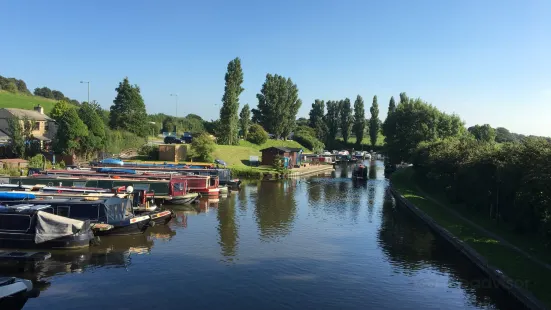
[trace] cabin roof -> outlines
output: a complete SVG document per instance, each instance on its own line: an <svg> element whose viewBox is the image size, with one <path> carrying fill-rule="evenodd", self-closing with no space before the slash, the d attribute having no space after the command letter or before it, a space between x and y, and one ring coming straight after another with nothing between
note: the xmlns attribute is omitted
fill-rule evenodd
<svg viewBox="0 0 551 310"><path fill-rule="evenodd" d="M283 147L279 147L271 146L273 147L269 147L264 149L259 150L262 152L262 151L271 150L273 149L278 150L284 152L300 152L303 150L300 148L295 148Z"/></svg>

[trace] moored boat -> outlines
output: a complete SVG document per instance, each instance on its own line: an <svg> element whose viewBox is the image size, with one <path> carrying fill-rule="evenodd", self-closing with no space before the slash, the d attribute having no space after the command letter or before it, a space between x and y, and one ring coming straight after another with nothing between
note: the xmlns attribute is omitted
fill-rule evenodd
<svg viewBox="0 0 551 310"><path fill-rule="evenodd" d="M0 277L0 309L22 309L26 302L30 298L35 298L39 296L40 292L38 289L33 288L32 281L13 277Z"/></svg>
<svg viewBox="0 0 551 310"><path fill-rule="evenodd" d="M91 228L90 220L78 220L54 214L54 209L48 204L35 204L24 202L0 206L0 247L5 248L46 248L67 249L85 247L89 246L94 237Z"/></svg>

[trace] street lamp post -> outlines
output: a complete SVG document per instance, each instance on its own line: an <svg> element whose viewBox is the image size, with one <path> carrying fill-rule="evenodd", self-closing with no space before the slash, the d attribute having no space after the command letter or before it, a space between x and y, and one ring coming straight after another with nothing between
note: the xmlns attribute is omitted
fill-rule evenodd
<svg viewBox="0 0 551 310"><path fill-rule="evenodd" d="M178 117L178 94L170 94L170 96L172 96L176 97L176 117Z"/></svg>
<svg viewBox="0 0 551 310"><path fill-rule="evenodd" d="M80 81L80 83L85 83L87 84L88 92L88 102L90 105L90 82L88 81Z"/></svg>

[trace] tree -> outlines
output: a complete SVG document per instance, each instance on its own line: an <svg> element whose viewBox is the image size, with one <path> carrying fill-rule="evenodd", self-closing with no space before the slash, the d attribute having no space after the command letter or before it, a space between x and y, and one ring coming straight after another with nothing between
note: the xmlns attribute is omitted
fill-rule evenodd
<svg viewBox="0 0 551 310"><path fill-rule="evenodd" d="M496 131L488 124L481 125L483 126L478 125L468 128L468 130L477 140L487 142L495 142L496 136Z"/></svg>
<svg viewBox="0 0 551 310"><path fill-rule="evenodd" d="M295 125L296 115L302 103L298 96L298 89L291 79L275 74L276 75L266 74L266 80L262 86L261 91L257 96L258 102L258 112L253 111L253 118L259 122L263 127L278 138L282 137L286 138L294 129Z"/></svg>
<svg viewBox="0 0 551 310"><path fill-rule="evenodd" d="M370 107L371 117L369 121L369 133L372 147L373 146L375 146L377 141L378 135L379 133L380 121L378 117L379 111L377 99L377 98L376 94L373 98L373 102L371 108Z"/></svg>
<svg viewBox="0 0 551 310"><path fill-rule="evenodd" d="M126 76L123 81L118 84L120 85L116 88L117 94L110 109L110 127L113 129L119 129L128 131L142 137L147 136L147 115L145 105L141 95L139 86L130 84L128 79Z"/></svg>
<svg viewBox="0 0 551 310"><path fill-rule="evenodd" d="M396 106L395 101L393 96L391 96L389 104L388 112L389 114L394 112L396 110Z"/></svg>
<svg viewBox="0 0 551 310"><path fill-rule="evenodd" d="M58 100L64 100L65 98L65 97L63 93L57 90L53 90L52 93L53 99Z"/></svg>
<svg viewBox="0 0 551 310"><path fill-rule="evenodd" d="M251 122L255 124L260 124L262 116L260 110L256 109L251 109L252 117Z"/></svg>
<svg viewBox="0 0 551 310"><path fill-rule="evenodd" d="M12 93L17 93L18 91L17 86L15 82L12 81L10 82L6 85L5 90Z"/></svg>
<svg viewBox="0 0 551 310"><path fill-rule="evenodd" d="M340 109L338 101L327 101L327 112L325 117L325 121L328 129L327 134L327 138L326 145L330 146L333 145L336 139L340 125Z"/></svg>
<svg viewBox="0 0 551 310"><path fill-rule="evenodd" d="M354 104L354 120L353 131L356 137L356 144L358 147L361 145L364 135L366 125L365 114L364 103L363 98L358 94Z"/></svg>
<svg viewBox="0 0 551 310"><path fill-rule="evenodd" d="M311 111L309 113L309 126L315 129L315 137L321 141L325 141L327 133L327 126L324 119L325 109L325 104L323 100L316 99L312 105Z"/></svg>
<svg viewBox="0 0 551 310"><path fill-rule="evenodd" d="M245 139L246 140L248 135L249 127L251 124L251 114L250 109L248 104L245 104L240 113L240 125L242 133L243 139Z"/></svg>
<svg viewBox="0 0 551 310"><path fill-rule="evenodd" d="M44 87L40 88L35 88L34 93L34 95L43 97L45 98L54 99L53 93L52 90L47 87Z"/></svg>
<svg viewBox="0 0 551 310"><path fill-rule="evenodd" d="M409 99L406 93L404 92L403 92L399 94L400 99L400 103L406 103L410 100Z"/></svg>
<svg viewBox="0 0 551 310"><path fill-rule="evenodd" d="M197 160L205 162L213 162L212 154L215 149L215 144L212 138L208 134L204 133L194 138L192 142L192 147L193 153L197 159Z"/></svg>
<svg viewBox="0 0 551 310"><path fill-rule="evenodd" d="M301 117L296 120L296 127L303 126L309 126L309 120L303 117Z"/></svg>
<svg viewBox="0 0 551 310"><path fill-rule="evenodd" d="M81 143L88 135L88 128L79 117L76 108L70 107L57 121L58 127L54 143L54 147L56 151L67 155L72 155L81 148Z"/></svg>
<svg viewBox="0 0 551 310"><path fill-rule="evenodd" d="M29 123L26 119L21 122L21 120L17 118L10 118L7 120L8 124L8 128L7 133L10 139L10 145L12 152L16 157L21 158L25 157L25 147L28 137L24 131L31 131L25 129L29 128Z"/></svg>
<svg viewBox="0 0 551 310"><path fill-rule="evenodd" d="M264 129L263 127L258 124L252 124L249 129L248 140L246 140L250 142L259 145L264 144L268 139L268 134Z"/></svg>
<svg viewBox="0 0 551 310"><path fill-rule="evenodd" d="M342 100L339 102L340 110L340 115L341 119L340 122L341 128L341 132L344 142L347 143L350 136L353 123L353 119L351 103L349 98L344 99L346 100Z"/></svg>
<svg viewBox="0 0 551 310"><path fill-rule="evenodd" d="M65 115L67 111L71 108L69 104L66 101L62 100L57 102L56 103L50 113L50 118L51 116L54 120L59 121L63 115Z"/></svg>
<svg viewBox="0 0 551 310"><path fill-rule="evenodd" d="M495 130L496 134L495 141L499 143L512 142L513 142L518 140L516 136L507 129L502 127L497 127Z"/></svg>
<svg viewBox="0 0 551 310"><path fill-rule="evenodd" d="M80 107L78 113L81 119L88 129L89 134L82 139L81 143L84 153L101 151L105 146L105 142L106 136L104 123L101 118L97 113L95 108L92 104L84 103Z"/></svg>
<svg viewBox="0 0 551 310"><path fill-rule="evenodd" d="M239 141L239 120L238 116L239 110L239 96L244 90L241 86L243 82L243 74L239 57L230 61L227 67L227 72L225 76L225 88L222 100L223 104L220 110L220 134L217 138L218 144L237 145Z"/></svg>
<svg viewBox="0 0 551 310"><path fill-rule="evenodd" d="M177 130L177 119L171 116L167 116L162 122L162 128L163 132L176 132Z"/></svg>

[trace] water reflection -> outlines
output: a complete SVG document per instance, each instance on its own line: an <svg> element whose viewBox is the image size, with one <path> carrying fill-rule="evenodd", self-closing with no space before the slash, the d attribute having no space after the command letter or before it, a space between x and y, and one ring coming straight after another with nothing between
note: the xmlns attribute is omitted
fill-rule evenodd
<svg viewBox="0 0 551 310"><path fill-rule="evenodd" d="M218 208L217 217L219 225L217 227L219 235L219 244L221 248L221 254L227 258L231 261L236 254L236 250L238 241L238 228L236 222L236 212L235 208L236 202L234 197L230 197L229 201L222 206Z"/></svg>
<svg viewBox="0 0 551 310"><path fill-rule="evenodd" d="M261 240L268 241L282 237L288 234L292 228L296 213L296 202L294 192L297 180L292 179L283 181L267 181L258 183L258 187L257 198L255 206L255 214L256 220L260 233Z"/></svg>

